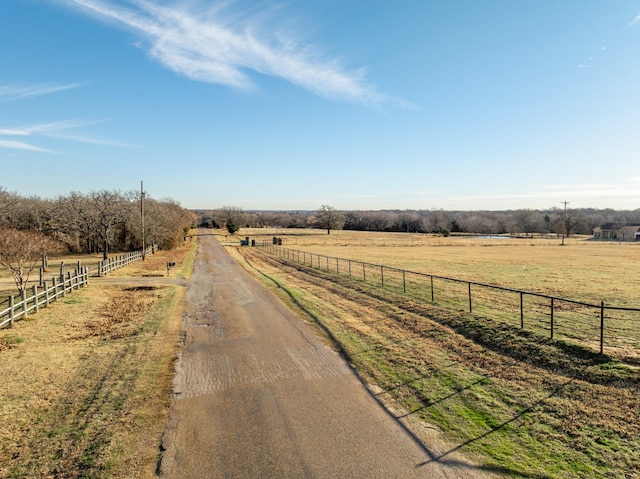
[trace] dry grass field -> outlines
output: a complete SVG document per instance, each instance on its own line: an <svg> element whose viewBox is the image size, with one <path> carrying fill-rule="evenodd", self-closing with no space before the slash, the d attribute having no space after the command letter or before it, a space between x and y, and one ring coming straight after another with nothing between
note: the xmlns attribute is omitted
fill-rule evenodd
<svg viewBox="0 0 640 479"><path fill-rule="evenodd" d="M559 238L487 238L464 236L447 238L416 234L335 231L330 235L318 230L258 230L243 230L241 236L251 236L258 244L271 242L274 233L278 233L284 247L294 251L301 259L309 262L309 255L322 255L312 260L326 269L337 270L340 262L340 274L347 274L379 284L383 281L386 288L405 289L408 297L430 299L434 288L438 302L458 308L470 309L466 282L492 285L530 293L521 298L518 293L510 293L494 288L473 286L473 312L513 324L523 324L527 328L549 336L573 340L597 350L602 346L607 352L627 361L640 362L640 243L595 242L587 238L568 238L563 246ZM402 273L387 269L383 272L371 265L365 273L359 264L346 270L347 263L334 258L376 264L431 275L458 279L462 282L438 280L430 286L428 277L415 274L404 277ZM545 295L568 300L551 303L550 299L535 295ZM629 312L609 308L632 308ZM606 308L601 319L601 301Z"/></svg>
<svg viewBox="0 0 640 479"><path fill-rule="evenodd" d="M275 230L243 230L235 237L216 232L230 253L302 315L318 325L318 331L352 363L375 396L387 404L390 413L430 444L434 460L447 461L454 450L468 454L481 468L500 477L529 478L640 478L640 369L580 347L457 309L414 299L393 288L385 288L264 254L257 248L236 248L244 236L270 243ZM176 252L163 252L114 273L105 282L96 281L9 329L0 331L0 477L15 478L77 477L106 478L153 477L166 414L181 320L182 287L153 282L155 277L166 274L166 261L176 261L171 277L187 277L192 264L195 242ZM286 247L298 250L572 298L638 307L640 245L590 242L571 238L561 247L558 240L445 238L420 235L280 230ZM0 289L12 290L10 278L0 270ZM71 257L62 259L67 265L79 261ZM112 278L121 277L122 284L113 284Z"/></svg>
<svg viewBox="0 0 640 479"><path fill-rule="evenodd" d="M117 478L154 477L161 438L166 418L181 323L183 288L175 285L153 284L153 278L166 273L165 265L168 260L178 263L172 271L172 277L189 276L195 250L195 243L177 251L159 252L147 259L117 271L103 280L94 278L88 287L75 291L25 320L17 321L13 328L0 331L0 478L50 478L54 477ZM52 267L62 260L67 264L78 262L78 256L50 260ZM130 280L148 276L149 284ZM80 258L86 265L91 258Z"/></svg>
<svg viewBox="0 0 640 479"><path fill-rule="evenodd" d="M500 477L531 478L640 478L640 370L585 348L558 341L484 317L480 319L461 310L413 300L400 292L265 254L257 248L241 248L229 240L229 252L288 303L318 325L320 331L354 365L375 396L386 402L392 415L410 426L431 445L435 460L447 461L451 451L461 451L471 456L481 468ZM587 300L601 297L637 306L638 276L637 245L594 243L572 238L564 247L550 240L494 240L337 232L283 231L286 247L468 279L536 290ZM241 231L239 237L263 238L270 243L273 231ZM632 284L623 285L622 276Z"/></svg>
<svg viewBox="0 0 640 479"><path fill-rule="evenodd" d="M564 297L578 301L595 302L605 301L609 305L624 306L640 308L640 243L595 242L583 237L566 239L563 247L559 238L547 239L539 238L496 239L462 236L448 238L421 234L361 232L337 230L328 235L325 230L304 230L242 229L237 237L249 236L257 241L271 242L272 237L282 231L283 246L328 256L380 264L414 271Z"/></svg>

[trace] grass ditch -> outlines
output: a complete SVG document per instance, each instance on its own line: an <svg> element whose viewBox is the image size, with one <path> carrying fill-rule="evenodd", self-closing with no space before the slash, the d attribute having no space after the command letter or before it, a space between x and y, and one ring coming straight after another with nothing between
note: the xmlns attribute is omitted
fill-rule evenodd
<svg viewBox="0 0 640 479"><path fill-rule="evenodd" d="M638 478L640 469L640 372L612 358L593 353L587 349L548 339L487 318L477 318L462 311L409 301L404 296L320 271L268 257L253 249L243 248L242 253L255 268L277 281L281 293L290 304L294 301L322 325L363 378L382 397L389 399L394 415L400 420L418 418L429 427L439 431L440 440L436 447L438 460L446 461L454 452L463 452L474 458L483 469L509 477L556 478Z"/></svg>
<svg viewBox="0 0 640 479"><path fill-rule="evenodd" d="M95 282L8 329L0 330L0 430L0 478L17 478L82 477L87 478L138 478L155 477L156 464L169 405L176 354L179 344L184 288L172 284L127 285L124 278L121 285L108 285ZM195 251L195 244L168 253L187 274ZM157 256L157 264L165 260ZM127 267L122 274L131 274Z"/></svg>

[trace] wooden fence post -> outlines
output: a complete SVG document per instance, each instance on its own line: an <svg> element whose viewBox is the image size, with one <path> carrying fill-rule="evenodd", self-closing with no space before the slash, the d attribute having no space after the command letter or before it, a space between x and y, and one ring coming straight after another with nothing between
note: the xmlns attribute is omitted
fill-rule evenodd
<svg viewBox="0 0 640 479"><path fill-rule="evenodd" d="M14 314L15 302L14 297L15 296L11 295L9 301L9 307L10 305L9 311L10 323L10 327L13 327L14 321Z"/></svg>
<svg viewBox="0 0 640 479"><path fill-rule="evenodd" d="M468 285L468 292L469 308L469 312L472 313L472 295L471 286L471 282L469 282Z"/></svg>
<svg viewBox="0 0 640 479"><path fill-rule="evenodd" d="M53 277L52 280L52 285L54 294L53 297L53 301L57 300L58 294L58 289L57 282L55 277Z"/></svg>
<svg viewBox="0 0 640 479"><path fill-rule="evenodd" d="M60 267L60 271L59 276L61 281L65 280L64 279L64 262L61 262Z"/></svg>
<svg viewBox="0 0 640 479"><path fill-rule="evenodd" d="M26 291L22 289L21 294L22 305L23 311L23 315L24 317L28 316L26 295Z"/></svg>
<svg viewBox="0 0 640 479"><path fill-rule="evenodd" d="M49 294L48 285L46 281L43 281L43 285L45 298L45 305L48 306L49 304Z"/></svg>
<svg viewBox="0 0 640 479"><path fill-rule="evenodd" d="M34 300L34 304L36 313L39 312L38 292L37 287L38 289L37 285L33 285L32 289Z"/></svg>

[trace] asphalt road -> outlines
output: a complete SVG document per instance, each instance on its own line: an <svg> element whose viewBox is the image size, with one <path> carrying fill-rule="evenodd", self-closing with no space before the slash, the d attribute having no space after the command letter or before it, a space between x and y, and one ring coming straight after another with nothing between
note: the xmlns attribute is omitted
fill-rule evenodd
<svg viewBox="0 0 640 479"><path fill-rule="evenodd" d="M187 308L184 321L184 342L176 368L172 414L164 438L159 474L168 478L459 478L478 477L474 470L455 462L447 463L432 460L430 449L410 433L376 401L341 357L320 341L312 327L287 309L273 294L252 278L230 257L213 237L200 236L194 275L187 285Z"/></svg>

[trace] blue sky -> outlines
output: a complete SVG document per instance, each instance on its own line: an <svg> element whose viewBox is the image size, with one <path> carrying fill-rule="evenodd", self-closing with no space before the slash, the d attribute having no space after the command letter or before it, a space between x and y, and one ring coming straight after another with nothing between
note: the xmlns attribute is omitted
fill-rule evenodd
<svg viewBox="0 0 640 479"><path fill-rule="evenodd" d="M19 194L47 197L103 189L128 191L139 188L141 179L152 198L173 198L188 208L211 208L232 205L248 209L318 209L323 203L341 209L503 209L560 207L564 200L572 207L640 209L640 0L282 0L0 0L0 185Z"/></svg>

